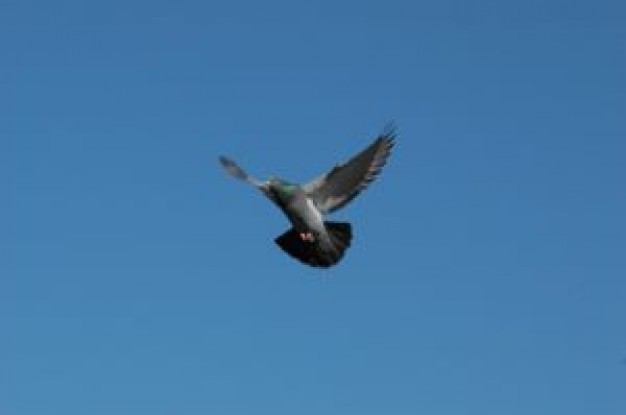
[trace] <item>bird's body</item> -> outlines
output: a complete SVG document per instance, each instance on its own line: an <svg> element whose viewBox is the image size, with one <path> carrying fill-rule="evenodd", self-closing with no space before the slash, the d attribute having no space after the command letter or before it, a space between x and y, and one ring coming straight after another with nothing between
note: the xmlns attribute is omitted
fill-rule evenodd
<svg viewBox="0 0 626 415"><path fill-rule="evenodd" d="M299 259L306 253L293 251L293 246L316 248L315 250L311 250L307 256L312 257L305 261L311 265L313 261L318 266L332 265L341 258L342 253L335 247L324 222L324 217L311 198L305 191L303 187L298 184L272 177L266 182L266 186L260 190L283 211L293 228L275 240L278 245L291 255Z"/></svg>
<svg viewBox="0 0 626 415"><path fill-rule="evenodd" d="M306 264L317 267L329 267L336 264L342 258L352 239L352 228L349 223L324 221L324 215L342 207L350 201L374 179L386 161L393 144L395 133L391 126L367 148L345 164L337 166L329 172L305 185L293 183L273 177L263 182L248 175L232 161L224 157L220 157L220 162L233 176L246 181L259 189L282 210L292 224L292 228L274 240L286 253Z"/></svg>
<svg viewBox="0 0 626 415"><path fill-rule="evenodd" d="M278 179L271 179L269 187L273 195L269 197L281 208L296 230L304 233L323 230L323 219L322 215L300 185L288 183Z"/></svg>

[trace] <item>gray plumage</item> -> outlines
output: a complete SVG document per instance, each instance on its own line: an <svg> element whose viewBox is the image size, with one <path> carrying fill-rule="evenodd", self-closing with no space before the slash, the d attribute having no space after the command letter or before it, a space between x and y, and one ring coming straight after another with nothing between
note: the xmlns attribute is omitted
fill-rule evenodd
<svg viewBox="0 0 626 415"><path fill-rule="evenodd" d="M261 191L283 211L292 224L292 228L274 240L286 253L306 264L317 267L329 267L336 264L342 258L352 239L352 231L350 223L324 221L324 215L331 213L343 207L351 201L377 177L390 154L396 135L394 125L388 125L382 133L365 149L345 163L336 166L326 173L306 184L301 185L270 176L266 182L249 175L234 162L224 156L220 157L220 163L231 175L252 185Z"/></svg>

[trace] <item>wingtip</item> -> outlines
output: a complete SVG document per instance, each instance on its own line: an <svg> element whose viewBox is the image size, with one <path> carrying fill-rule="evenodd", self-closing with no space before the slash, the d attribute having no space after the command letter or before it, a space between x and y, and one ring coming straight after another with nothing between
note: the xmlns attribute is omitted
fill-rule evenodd
<svg viewBox="0 0 626 415"><path fill-rule="evenodd" d="M222 155L219 158L220 163L225 170L234 177L241 180L249 181L250 177L232 160Z"/></svg>
<svg viewBox="0 0 626 415"><path fill-rule="evenodd" d="M377 139L379 147L379 151L389 154L394 147L396 143L397 134L397 125L393 122L388 122L385 126L381 133L379 135Z"/></svg>
<svg viewBox="0 0 626 415"><path fill-rule="evenodd" d="M234 163L232 160L227 157L223 155L220 155L218 158L220 164L224 166L233 165Z"/></svg>
<svg viewBox="0 0 626 415"><path fill-rule="evenodd" d="M389 121L384 127L379 137L380 139L385 141L390 148L394 146L398 133L397 124L393 121Z"/></svg>

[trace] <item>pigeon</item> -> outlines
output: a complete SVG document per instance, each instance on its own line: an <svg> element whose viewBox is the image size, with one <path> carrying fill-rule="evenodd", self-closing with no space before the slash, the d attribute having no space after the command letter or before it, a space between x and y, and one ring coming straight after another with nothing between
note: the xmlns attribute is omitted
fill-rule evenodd
<svg viewBox="0 0 626 415"><path fill-rule="evenodd" d="M266 181L262 181L248 174L232 160L220 155L219 160L224 169L234 177L251 185L259 190L282 210L293 226L275 239L275 243L287 254L307 265L314 267L326 268L336 265L343 257L352 240L352 225L347 222L325 221L324 216L340 209L350 202L376 178L385 164L395 143L396 129L393 124L388 124L369 146L346 162L338 165L315 179L305 184L298 184L273 176Z"/></svg>

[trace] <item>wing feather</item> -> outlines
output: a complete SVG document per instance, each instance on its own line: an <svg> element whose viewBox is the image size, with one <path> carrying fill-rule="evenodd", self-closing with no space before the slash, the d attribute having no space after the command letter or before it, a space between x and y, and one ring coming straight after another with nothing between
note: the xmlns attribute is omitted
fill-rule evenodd
<svg viewBox="0 0 626 415"><path fill-rule="evenodd" d="M225 170L231 175L237 179L241 180L250 184L258 188L264 187L264 183L260 180L255 177L248 174L232 160L224 156L220 156L219 159L220 163Z"/></svg>
<svg viewBox="0 0 626 415"><path fill-rule="evenodd" d="M305 185L304 190L311 197L318 208L325 213L329 213L339 209L346 205L371 183L379 174L386 162L394 145L396 130L394 124L389 124L379 136L365 149L347 162L338 165L325 174Z"/></svg>

